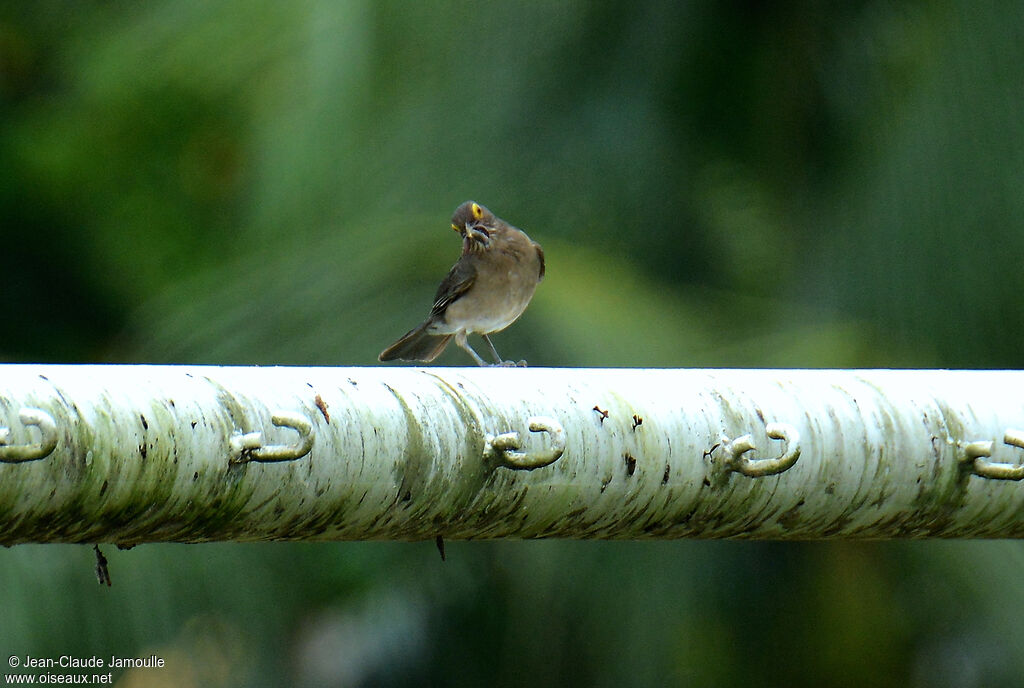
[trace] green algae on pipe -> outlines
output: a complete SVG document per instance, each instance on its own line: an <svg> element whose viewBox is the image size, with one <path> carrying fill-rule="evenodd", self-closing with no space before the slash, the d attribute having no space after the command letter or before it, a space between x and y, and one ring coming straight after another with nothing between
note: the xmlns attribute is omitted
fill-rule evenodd
<svg viewBox="0 0 1024 688"><path fill-rule="evenodd" d="M506 368L328 368L173 366L0 365L0 545L33 542L162 542L472 538L775 538L1024 537L1024 475L1021 430L1024 426L1023 372L1003 371L534 369Z"/></svg>

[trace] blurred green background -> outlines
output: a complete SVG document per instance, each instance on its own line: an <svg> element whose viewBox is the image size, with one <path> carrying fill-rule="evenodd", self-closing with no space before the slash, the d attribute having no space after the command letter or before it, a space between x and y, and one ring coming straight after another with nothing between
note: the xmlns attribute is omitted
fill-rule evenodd
<svg viewBox="0 0 1024 688"><path fill-rule="evenodd" d="M549 274L524 318L494 340L504 356L557 366L1022 367L1024 227L1024 7L1020 3L920 2L464 2L246 1L0 2L0 229L2 241L0 361L376 365L376 353L426 315L436 285L460 251L447 219L469 197L529 232L545 248ZM23 546L0 552L0 655L163 656L168 668L123 673L120 686L623 686L1016 686L1024 672L1024 556L1016 542L764 543L706 542L615 543L547 542L448 543L449 562L439 562L433 543L152 546L108 552L114 588L97 587L85 546ZM438 363L465 366L469 358L453 347Z"/></svg>

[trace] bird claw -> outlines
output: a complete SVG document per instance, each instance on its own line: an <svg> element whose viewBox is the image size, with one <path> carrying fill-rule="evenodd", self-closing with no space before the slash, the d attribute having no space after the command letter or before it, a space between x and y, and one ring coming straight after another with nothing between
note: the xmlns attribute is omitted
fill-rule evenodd
<svg viewBox="0 0 1024 688"><path fill-rule="evenodd" d="M503 361L489 365L491 367L527 367L527 363L524 359L519 361Z"/></svg>

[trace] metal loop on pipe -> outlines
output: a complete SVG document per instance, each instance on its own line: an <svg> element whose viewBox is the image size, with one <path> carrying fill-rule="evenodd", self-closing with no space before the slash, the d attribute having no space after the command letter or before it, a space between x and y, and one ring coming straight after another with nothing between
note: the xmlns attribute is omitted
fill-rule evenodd
<svg viewBox="0 0 1024 688"><path fill-rule="evenodd" d="M970 472L981 477L996 480L1009 480L1018 481L1024 479L1024 465L992 462L984 459L992 456L994 441L977 441L967 444L964 448L964 456L963 463ZM1007 428L1004 434L1004 444L1024 449L1024 432Z"/></svg>
<svg viewBox="0 0 1024 688"><path fill-rule="evenodd" d="M262 432L238 433L230 439L232 451L231 463L264 462L276 462L297 460L310 452L313 446L314 438L310 421L303 414L284 411L278 411L272 415L271 421L275 426L290 428L298 433L299 441L293 445L264 445Z"/></svg>
<svg viewBox="0 0 1024 688"><path fill-rule="evenodd" d="M727 469L752 478L771 476L785 471L796 463L801 453L799 432L793 425L782 423L768 423L765 428L768 437L785 441L787 444L785 452L779 457L772 459L752 459L742 456L747 452L756 449L751 434L744 435L731 441L727 440L722 443L727 454L725 465Z"/></svg>
<svg viewBox="0 0 1024 688"><path fill-rule="evenodd" d="M52 416L41 409L24 408L19 411L19 419L24 426L36 426L40 433L40 443L21 445L9 445L10 437L10 428L0 428L0 462L9 463L16 463L39 460L46 457L53 452L58 440L56 424Z"/></svg>
<svg viewBox="0 0 1024 688"><path fill-rule="evenodd" d="M541 451L529 452L521 452L522 443L518 432L509 432L495 436L487 435L484 451L485 458L497 459L499 465L514 470L532 470L550 465L561 457L565 449L565 436L563 426L556 420L549 417L534 416L528 419L529 429L533 433L543 432L548 434L551 442L550 448Z"/></svg>

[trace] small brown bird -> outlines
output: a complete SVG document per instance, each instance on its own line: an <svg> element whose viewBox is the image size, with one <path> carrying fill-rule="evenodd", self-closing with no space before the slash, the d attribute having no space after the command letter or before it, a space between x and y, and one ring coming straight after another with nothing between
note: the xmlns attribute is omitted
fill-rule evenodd
<svg viewBox="0 0 1024 688"><path fill-rule="evenodd" d="M404 360L433 361L444 349L453 336L458 345L469 353L480 367L488 365L468 344L467 334L479 333L489 346L497 365L516 365L502 360L488 336L502 330L516 320L525 310L545 272L544 254L540 246L520 230L497 217L484 207L468 200L458 207L453 215L451 228L461 234L463 242L462 254L438 288L429 317L380 354L379 361Z"/></svg>

